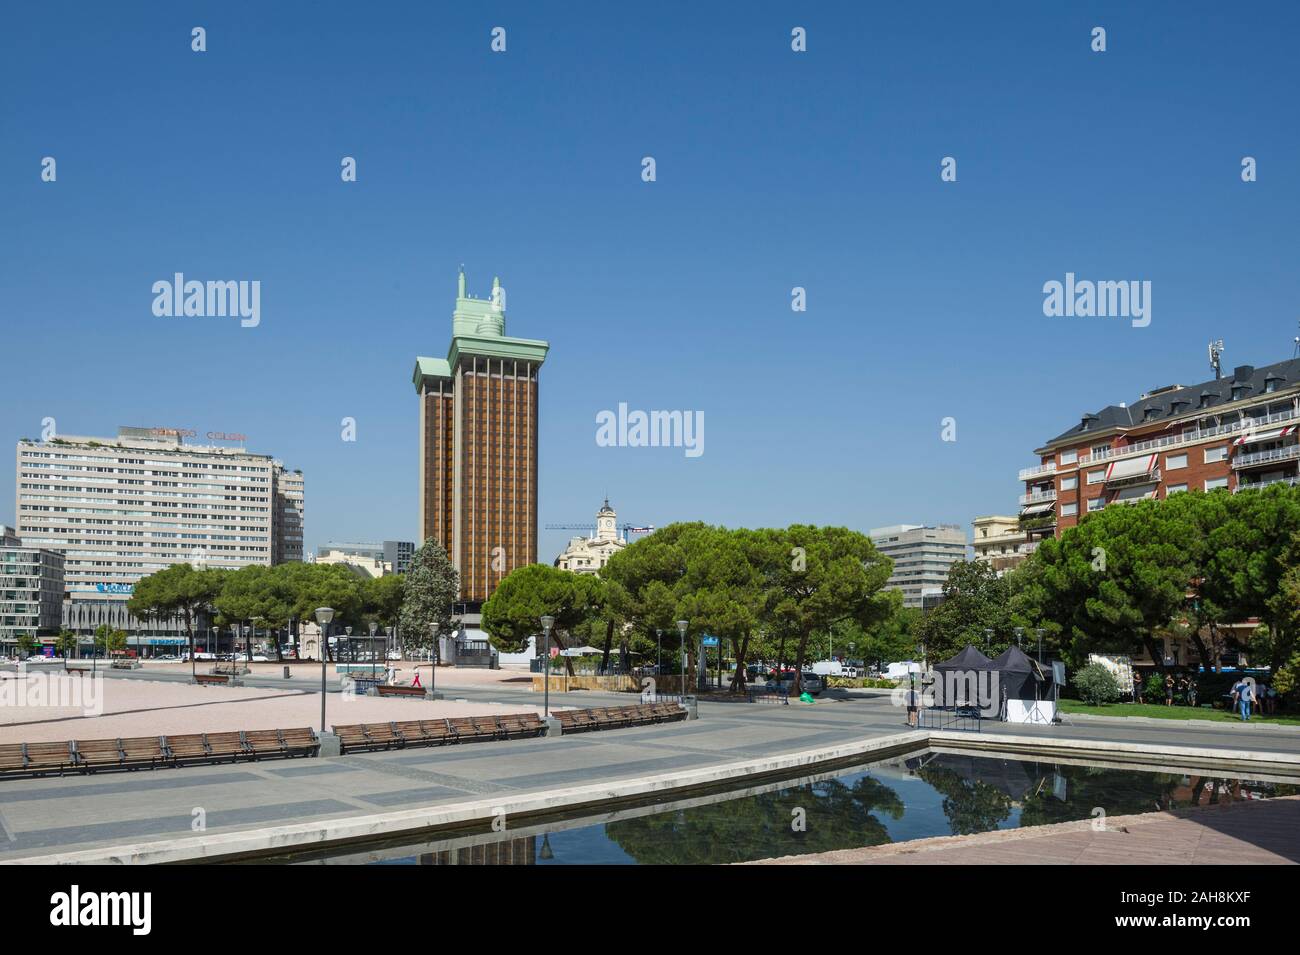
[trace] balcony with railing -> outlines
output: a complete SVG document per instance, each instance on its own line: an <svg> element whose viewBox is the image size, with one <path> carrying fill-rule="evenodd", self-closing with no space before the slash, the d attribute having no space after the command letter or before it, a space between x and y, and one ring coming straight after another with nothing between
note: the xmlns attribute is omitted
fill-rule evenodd
<svg viewBox="0 0 1300 955"><path fill-rule="evenodd" d="M1285 446L1256 452L1236 454L1231 464L1234 469L1239 469L1271 464L1281 462L1297 460L1300 456L1300 444L1293 444Z"/></svg>
<svg viewBox="0 0 1300 955"><path fill-rule="evenodd" d="M1252 417L1212 428L1191 430L1177 434L1082 455L1078 459L1078 466L1083 467L1114 459L1144 452L1148 453L1195 443L1275 424L1300 421L1300 408L1260 417ZM1019 479L1028 480L1040 473L1055 471L1055 462L1021 470Z"/></svg>
<svg viewBox="0 0 1300 955"><path fill-rule="evenodd" d="M1057 466L1055 460L1033 467L1021 469L1017 478L1022 481L1027 481L1039 476L1053 474L1057 471Z"/></svg>
<svg viewBox="0 0 1300 955"><path fill-rule="evenodd" d="M1283 484L1289 486L1295 486L1300 484L1300 477L1294 476L1289 477L1278 478L1245 484L1239 484L1233 491L1234 494L1245 490L1254 490L1277 484Z"/></svg>
<svg viewBox="0 0 1300 955"><path fill-rule="evenodd" d="M1105 482L1106 489L1129 487L1158 483L1161 478L1161 468L1154 467L1149 471L1145 471L1121 477L1108 478Z"/></svg>
<svg viewBox="0 0 1300 955"><path fill-rule="evenodd" d="M1034 492L1020 495L1019 500L1020 505L1024 506L1042 503L1053 502L1057 500L1057 490L1055 488L1048 490Z"/></svg>

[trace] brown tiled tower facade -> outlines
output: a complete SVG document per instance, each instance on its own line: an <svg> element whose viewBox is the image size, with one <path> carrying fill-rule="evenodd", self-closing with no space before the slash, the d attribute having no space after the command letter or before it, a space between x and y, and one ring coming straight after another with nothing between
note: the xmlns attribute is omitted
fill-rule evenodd
<svg viewBox="0 0 1300 955"><path fill-rule="evenodd" d="M505 337L505 294L497 280L490 299L477 299L466 295L465 273L461 272L448 359L418 358L413 379L420 401L420 521L422 540L433 538L446 548L460 575L462 601L481 604L511 570L537 561L537 467L538 375L549 346L546 342Z"/></svg>

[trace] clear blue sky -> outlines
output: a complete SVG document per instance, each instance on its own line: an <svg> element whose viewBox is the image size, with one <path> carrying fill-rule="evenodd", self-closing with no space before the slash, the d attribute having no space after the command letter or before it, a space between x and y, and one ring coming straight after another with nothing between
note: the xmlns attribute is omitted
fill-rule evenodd
<svg viewBox="0 0 1300 955"><path fill-rule="evenodd" d="M1225 337L1227 365L1289 359L1296 330L1300 155L1296 4L1195 3L653 4L249 3L9 4L0 21L0 306L3 316L1 436L8 447L53 415L64 434L113 434L119 424L237 431L307 475L307 542L416 536L418 408L409 377L416 354L445 355L458 265L465 262L471 292L485 296L496 273L508 291L509 333L552 342L542 379L540 522L587 521L607 492L624 519L657 524L693 519L732 524L952 522L1016 510L1017 470L1034 462L1031 450L1090 411L1157 386L1206 379L1205 343ZM191 278L261 280L261 327L243 330L235 320L154 317L151 284L179 270ZM1144 329L1119 319L1043 317L1041 285L1070 271L1087 278L1151 280L1153 323ZM703 410L706 451L596 447L595 414L623 400L633 408ZM551 560L568 534L544 533L541 559ZM809 52L790 52L791 27L807 27ZM958 158L958 182L940 183L941 157ZM0 501L13 502L13 468L0 468ZM1089 51L1092 26L1108 29L1108 52ZM359 182L339 181L344 155L357 157ZM190 52L190 29L205 26L209 52ZM41 157L57 158L58 182L40 182ZM1241 182L1240 160L1257 157L1259 182ZM794 285L808 288L808 312L790 311ZM642 156L656 157L658 182L640 181ZM489 31L506 27L507 53L491 53ZM939 440L943 417L957 418L958 441ZM358 441L340 441L342 417L357 419Z"/></svg>

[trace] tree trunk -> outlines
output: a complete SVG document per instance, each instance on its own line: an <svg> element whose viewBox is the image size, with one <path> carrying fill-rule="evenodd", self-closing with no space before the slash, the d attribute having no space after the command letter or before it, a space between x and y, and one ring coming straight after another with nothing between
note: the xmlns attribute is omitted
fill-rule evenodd
<svg viewBox="0 0 1300 955"><path fill-rule="evenodd" d="M1211 666L1212 662L1210 653L1201 637L1198 629L1191 634L1191 638L1199 656L1200 656L1203 667L1207 675L1211 672Z"/></svg>
<svg viewBox="0 0 1300 955"><path fill-rule="evenodd" d="M603 650L601 668L601 673L608 673L609 667L609 660L611 649L614 625L614 620L612 616L607 622L607 626Z"/></svg>
<svg viewBox="0 0 1300 955"><path fill-rule="evenodd" d="M735 674L730 683L730 692L741 693L745 692L746 676L746 662L749 639L749 632L745 631L743 638L732 637L733 647L736 657L736 667Z"/></svg>
<svg viewBox="0 0 1300 955"><path fill-rule="evenodd" d="M810 632L804 632L800 637L796 657L795 666L794 691L796 695L802 694L802 675L803 665L807 644L810 636Z"/></svg>
<svg viewBox="0 0 1300 955"><path fill-rule="evenodd" d="M1162 672L1167 670L1167 666L1163 649L1163 645L1158 645L1153 636L1149 634L1143 634L1141 640L1153 662L1158 665Z"/></svg>
<svg viewBox="0 0 1300 955"><path fill-rule="evenodd" d="M779 646L778 655L778 667L777 669L778 681L781 673L784 669L784 663L785 661L784 654L786 639L785 635L782 635Z"/></svg>

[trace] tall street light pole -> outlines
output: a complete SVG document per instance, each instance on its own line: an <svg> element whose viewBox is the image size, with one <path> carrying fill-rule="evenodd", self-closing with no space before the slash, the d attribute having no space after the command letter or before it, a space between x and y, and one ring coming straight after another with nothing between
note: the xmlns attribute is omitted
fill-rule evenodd
<svg viewBox="0 0 1300 955"><path fill-rule="evenodd" d="M430 694L436 690L436 666L435 657L437 646L438 637L440 629L440 624L435 621L432 625L432 641L429 658L431 667L431 675Z"/></svg>
<svg viewBox="0 0 1300 955"><path fill-rule="evenodd" d="M543 615L540 619L544 633L544 649L545 653L544 660L544 718L549 718L549 683L550 635L556 619L550 615Z"/></svg>
<svg viewBox="0 0 1300 955"><path fill-rule="evenodd" d="M326 734L326 687L327 681L325 648L328 628L334 616L334 609L327 607L320 607L314 613L320 629L319 650L321 661L321 733Z"/></svg>
<svg viewBox="0 0 1300 955"><path fill-rule="evenodd" d="M682 665L681 670L681 685L680 694L686 696L686 682L687 678L686 659L686 637L688 626L688 621L679 619L676 623L680 636Z"/></svg>

